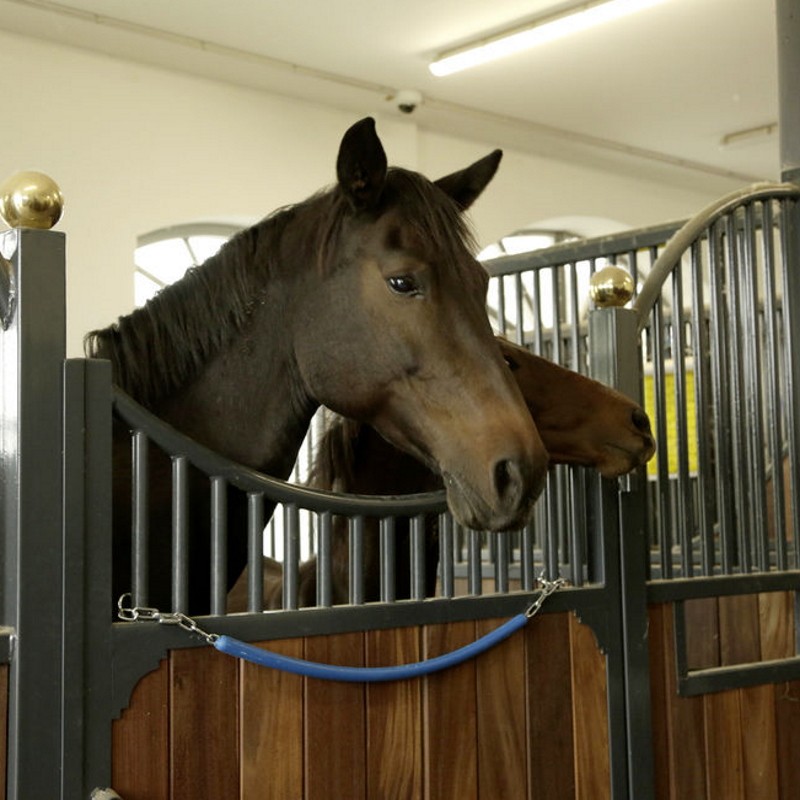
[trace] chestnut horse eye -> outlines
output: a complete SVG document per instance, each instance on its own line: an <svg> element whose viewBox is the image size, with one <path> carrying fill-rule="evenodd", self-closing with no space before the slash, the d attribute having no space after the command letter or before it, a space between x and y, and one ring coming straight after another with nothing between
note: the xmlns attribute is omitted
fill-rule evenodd
<svg viewBox="0 0 800 800"><path fill-rule="evenodd" d="M507 355L503 355L504 359L507 365L511 371L515 371L519 368L519 364L511 357Z"/></svg>
<svg viewBox="0 0 800 800"><path fill-rule="evenodd" d="M416 281L412 276L406 275L392 276L387 279L387 283L392 291L398 294L409 295L419 294L420 290Z"/></svg>

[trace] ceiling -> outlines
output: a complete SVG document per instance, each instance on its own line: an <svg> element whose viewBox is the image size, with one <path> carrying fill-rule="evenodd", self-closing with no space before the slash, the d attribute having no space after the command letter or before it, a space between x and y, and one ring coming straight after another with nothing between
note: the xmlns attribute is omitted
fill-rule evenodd
<svg viewBox="0 0 800 800"><path fill-rule="evenodd" d="M726 135L776 124L778 111L777 64L774 0L668 0L628 17L497 62L443 78L433 77L426 68L431 57L445 49L526 21L566 5L558 0L226 0L0 0L0 29L58 41L144 62L364 113L383 112L400 115L394 98L399 90L418 90L424 99L411 116L421 128L468 137L553 158L638 173L678 169L697 177L724 174L740 181L777 178L779 160L776 128L731 146L720 144Z"/></svg>

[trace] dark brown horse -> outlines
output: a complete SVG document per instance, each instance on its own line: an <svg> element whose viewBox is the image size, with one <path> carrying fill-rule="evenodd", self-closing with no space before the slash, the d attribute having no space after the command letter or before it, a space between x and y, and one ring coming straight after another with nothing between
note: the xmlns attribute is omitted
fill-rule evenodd
<svg viewBox="0 0 800 800"><path fill-rule="evenodd" d="M607 386L534 355L523 348L498 338L501 351L516 380L553 464L579 465L596 468L604 477L613 478L628 472L648 461L655 451L649 420L642 408L625 396ZM318 446L311 482L317 487L347 493L373 495L392 495L434 491L442 488L441 478L405 453L400 452L367 425L338 418L327 429ZM336 519L331 541L333 602L346 603L348 596L348 535L346 521ZM365 518L364 593L367 601L379 599L379 548L375 519ZM395 586L397 598L409 597L408 527L397 524L395 562ZM280 563L264 558L264 601L267 608L280 608L282 593L282 571ZM300 565L300 605L316 605L316 558ZM438 560L438 543L434 534L426 538L427 594L433 594ZM230 611L245 611L247 579L244 573L228 598Z"/></svg>
<svg viewBox="0 0 800 800"><path fill-rule="evenodd" d="M462 213L491 181L501 157L499 150L463 170L434 182L406 169L389 168L371 118L352 125L342 139L336 164L337 184L303 202L281 210L233 238L215 256L116 324L86 336L89 356L111 359L114 381L142 405L185 434L241 464L281 478L288 476L312 415L320 404L374 426L382 435L446 477L449 507L463 524L501 531L523 525L544 482L548 458L519 392L494 343L485 309L488 275L473 256L473 246ZM136 600L170 608L171 551L168 459L151 454L148 573L140 582ZM124 429L115 448L114 595L131 589L130 457ZM209 608L208 487L197 484L189 507L191 560L188 611L201 614ZM246 562L246 531L237 518L242 499L229 490L227 544L229 587Z"/></svg>

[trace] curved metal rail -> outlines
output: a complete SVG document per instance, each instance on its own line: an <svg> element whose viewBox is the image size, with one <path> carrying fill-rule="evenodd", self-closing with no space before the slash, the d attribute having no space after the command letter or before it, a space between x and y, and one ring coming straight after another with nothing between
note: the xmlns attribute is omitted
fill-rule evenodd
<svg viewBox="0 0 800 800"><path fill-rule="evenodd" d="M223 478L231 484L248 493L258 493L277 503L291 504L313 511L345 515L362 514L411 516L445 511L447 507L444 491L398 496L381 496L345 494L306 487L268 476L226 458L178 431L140 405L118 387L113 388L113 404L120 418L133 428L142 431L168 454L183 456L206 475Z"/></svg>
<svg viewBox="0 0 800 800"><path fill-rule="evenodd" d="M633 309L637 314L637 332L641 333L646 326L649 315L667 278L679 263L684 252L699 236L702 232L718 219L744 203L759 200L795 196L800 197L800 186L792 183L776 183L766 182L756 184L736 191L720 198L702 210L682 226L672 237L654 263L633 305Z"/></svg>

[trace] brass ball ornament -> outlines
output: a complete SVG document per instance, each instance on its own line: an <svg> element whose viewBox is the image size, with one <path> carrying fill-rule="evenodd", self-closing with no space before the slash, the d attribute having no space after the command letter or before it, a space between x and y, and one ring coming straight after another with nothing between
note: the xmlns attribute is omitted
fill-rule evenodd
<svg viewBox="0 0 800 800"><path fill-rule="evenodd" d="M56 224L62 215L64 202L62 193L57 183L46 174L35 171L23 171L11 176L0 184L0 216L10 228L25 228L50 229Z"/></svg>
<svg viewBox="0 0 800 800"><path fill-rule="evenodd" d="M590 279L590 298L596 306L601 308L612 307L621 307L630 301L633 296L635 288L632 276L622 267L615 265L609 265L594 273Z"/></svg>

